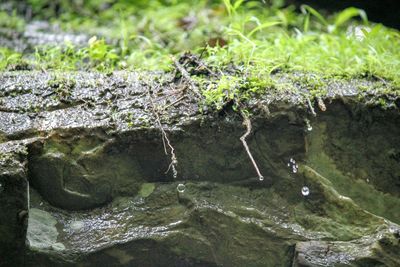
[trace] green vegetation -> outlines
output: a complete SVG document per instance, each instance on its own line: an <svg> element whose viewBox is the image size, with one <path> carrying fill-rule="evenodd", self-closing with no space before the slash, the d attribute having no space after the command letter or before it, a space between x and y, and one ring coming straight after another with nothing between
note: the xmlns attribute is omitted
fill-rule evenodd
<svg viewBox="0 0 400 267"><path fill-rule="evenodd" d="M6 12L0 10L0 27L5 28L6 28L20 32L24 29L25 25L25 21L22 18L18 17L15 11L11 14L9 14Z"/></svg>
<svg viewBox="0 0 400 267"><path fill-rule="evenodd" d="M24 60L22 60L22 54L20 53L15 52L7 48L1 47L0 48L0 70L8 69L12 70L16 69L16 66L19 66L22 62L23 64Z"/></svg>
<svg viewBox="0 0 400 267"><path fill-rule="evenodd" d="M11 66L22 59L28 61L34 68L56 70L87 70L110 71L118 69L139 70L159 70L170 71L175 68L171 56L178 58L186 51L198 55L207 67L218 74L213 78L195 74L193 79L203 85L206 102L220 108L230 99L238 97L244 101L251 93L260 93L269 88L276 88L270 80L271 73L312 73L322 78L345 79L360 77L385 80L393 85L394 93L399 94L400 82L400 33L396 30L368 22L367 16L361 9L349 8L333 15L322 14L308 6L303 6L298 11L292 6L285 6L282 1L264 1L222 0L181 1L177 0L141 1L104 1L100 0L80 1L68 1L29 0L35 19L46 19L68 31L86 33L91 38L85 47L76 47L70 43L62 47L35 47L35 53L15 53L3 47L0 51L0 70L13 69ZM14 13L8 15L4 11L0 15L0 26L21 30L25 23ZM321 79L301 80L293 81L305 84L314 96L318 97Z"/></svg>

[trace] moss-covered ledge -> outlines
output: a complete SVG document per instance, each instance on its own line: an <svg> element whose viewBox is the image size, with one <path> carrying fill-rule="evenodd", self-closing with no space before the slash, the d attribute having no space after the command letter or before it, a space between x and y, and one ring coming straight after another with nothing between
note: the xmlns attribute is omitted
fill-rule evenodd
<svg viewBox="0 0 400 267"><path fill-rule="evenodd" d="M2 247L6 247L10 264L20 260L27 266L42 264L60 265L89 264L167 266L178 263L190 266L255 266L324 263L362 266L367 261L395 267L399 260L396 256L384 257L398 248L399 217L396 211L400 202L399 177L400 129L399 98L392 90L390 82L370 79L319 79L318 87L312 87L317 76L298 73L271 75L271 82L255 94L250 94L240 107L251 120L251 132L246 138L249 149L264 179L260 179L240 139L246 131L242 114L236 110L233 102L222 102L222 106L210 105L203 91L220 82L211 80L206 85L196 80L193 87L173 73L123 72L104 74L93 72L1 72L0 96L1 164L0 180L3 190L0 195L10 206L1 212L1 226L10 238L2 239ZM364 245L372 248L363 254L351 253ZM320 251L327 247L332 249L328 258ZM21 248L25 248L24 257L18 252ZM156 262L153 255L162 255ZM221 246L221 237L227 245Z"/></svg>

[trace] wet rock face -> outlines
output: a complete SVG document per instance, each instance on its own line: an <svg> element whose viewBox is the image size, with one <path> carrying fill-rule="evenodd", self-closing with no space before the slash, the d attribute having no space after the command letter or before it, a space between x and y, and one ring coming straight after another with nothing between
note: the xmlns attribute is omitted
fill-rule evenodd
<svg viewBox="0 0 400 267"><path fill-rule="evenodd" d="M9 266L20 263L19 258L11 255L15 255L15 251L24 251L28 211L28 186L25 168L26 162L26 150L24 146L15 143L11 143L7 145L2 145L2 152L0 155L0 206L0 250L1 266Z"/></svg>
<svg viewBox="0 0 400 267"><path fill-rule="evenodd" d="M342 242L338 241L334 242L326 241L316 241L300 242L296 244L295 255L295 260L292 265L296 267L301 266L395 266L399 264L398 255L397 255L400 248L399 235L398 229L394 228L390 228L388 232L382 232L378 231L376 235L381 235L377 242L376 237L365 237L348 242Z"/></svg>
<svg viewBox="0 0 400 267"><path fill-rule="evenodd" d="M380 191L389 193L397 197L400 197L400 145L397 138L400 134L400 118L396 112L388 111L383 114L382 111L376 108L355 110L347 110L344 108L336 107L333 113L343 118L337 125L328 125L326 130L328 134L328 139L330 140L328 153L333 157L337 165L341 167L344 172L349 172L359 179L367 180L371 183ZM390 133L385 135L381 132ZM385 180L380 178L385 176Z"/></svg>
<svg viewBox="0 0 400 267"><path fill-rule="evenodd" d="M399 160L396 156L400 150L399 138L400 134L400 119L398 111L388 110L384 112L378 108L366 108L359 104L354 104L353 109L341 102L331 106L328 111L318 116L314 124L313 130L309 138L309 152L308 160L310 165L331 181L339 192L350 197L363 208L375 214L389 219L397 223L400 222L399 213L392 208L398 205L400 190L399 184L400 178L400 167ZM349 181L354 184L353 188L348 186Z"/></svg>
<svg viewBox="0 0 400 267"><path fill-rule="evenodd" d="M63 136L53 136L48 139L35 142L29 146L29 173L31 185L39 191L42 196L54 206L69 210L80 210L92 208L108 203L117 196L136 195L141 184L145 182L172 182L172 171L167 172L169 163L160 140L142 136L137 140L128 135L120 137L91 135L87 136L71 135ZM185 129L184 133L171 136L177 155L182 155L178 160L178 178L184 180L207 181L248 185L260 186L257 176L241 144L238 140L242 133L241 124L228 124L224 121L200 124L194 123ZM304 153L303 136L303 126L288 124L286 115L278 120L263 126L256 132L255 141L251 146L266 179L261 186L268 186L281 175L284 168L283 158L300 157Z"/></svg>
<svg viewBox="0 0 400 267"><path fill-rule="evenodd" d="M141 82L137 73L117 73L110 76L90 73L66 74L66 79L76 79L69 92L60 97L48 81L54 78L51 73L38 77L31 73L4 74L0 100L2 104L0 112L0 201L0 259L7 259L0 266L378 266L399 266L400 219L397 208L400 204L398 181L399 111L368 107L353 98L353 85L330 86L327 91L331 101L326 101L322 112L316 104L317 117L313 117L301 103L302 93L295 92L280 99L271 94L259 100L270 105L268 116L255 116L252 121L252 133L246 140L264 178L261 182L239 139L245 131L240 117L228 110L219 115L211 113L201 114L196 100L190 95L175 106L171 106L160 114L161 122L178 160L176 179L170 169L171 155L166 155L159 126L152 111L151 101L159 107L167 106L178 98L171 88L154 89Z"/></svg>

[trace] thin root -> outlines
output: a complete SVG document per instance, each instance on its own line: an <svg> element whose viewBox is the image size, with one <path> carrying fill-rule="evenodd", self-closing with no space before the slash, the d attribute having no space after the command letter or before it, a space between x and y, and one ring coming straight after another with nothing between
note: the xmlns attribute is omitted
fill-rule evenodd
<svg viewBox="0 0 400 267"><path fill-rule="evenodd" d="M309 108L313 116L316 117L317 115L312 105L311 101L309 97L306 97Z"/></svg>
<svg viewBox="0 0 400 267"><path fill-rule="evenodd" d="M241 141L252 163L255 170L256 170L259 180L261 180L261 182L264 178L259 169L254 159L246 141L246 137L250 134L252 129L251 122L247 115L245 115L242 111L241 114L243 118L243 123L246 127L246 131L240 138Z"/></svg>
<svg viewBox="0 0 400 267"><path fill-rule="evenodd" d="M168 155L167 146L169 147L171 156L171 162L166 172L164 173L168 173L171 168L172 170L174 179L175 178L176 178L178 173L177 172L176 165L177 167L178 162L177 158L174 152L174 148L171 144L167 134L164 129L162 124L161 123L160 118L158 112L155 107L152 97L149 90L148 89L148 94L150 101L152 109L152 111L156 119L156 121L160 130L162 134L162 138L165 154Z"/></svg>

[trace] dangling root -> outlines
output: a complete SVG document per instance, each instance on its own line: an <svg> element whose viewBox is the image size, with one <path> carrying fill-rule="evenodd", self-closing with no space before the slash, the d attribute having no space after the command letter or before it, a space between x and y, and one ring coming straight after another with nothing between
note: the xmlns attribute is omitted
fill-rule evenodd
<svg viewBox="0 0 400 267"><path fill-rule="evenodd" d="M246 141L246 137L250 134L252 129L251 122L247 115L243 112L241 112L241 114L243 118L243 125L247 126L246 127L246 131L240 138L241 141L257 173L259 180L264 180L264 178L259 169L253 157Z"/></svg>
<svg viewBox="0 0 400 267"><path fill-rule="evenodd" d="M162 138L164 150L166 155L168 155L168 153L166 145L169 147L171 156L171 162L166 172L164 173L167 174L171 168L173 173L173 178L176 178L178 174L176 169L178 162L177 158L174 152L174 148L171 144L167 134L164 129L162 124L161 123L160 118L158 112L155 107L152 97L149 90L148 89L148 94L150 101L152 109L152 111L156 119L156 121L160 130L162 134Z"/></svg>
<svg viewBox="0 0 400 267"><path fill-rule="evenodd" d="M308 105L313 116L316 117L317 115L313 107L309 97L306 97Z"/></svg>
<svg viewBox="0 0 400 267"><path fill-rule="evenodd" d="M321 111L326 111L326 106L324 102L321 97L318 97L317 100L318 105Z"/></svg>

